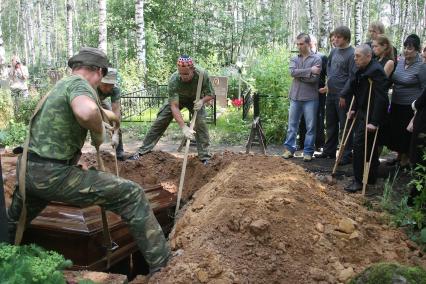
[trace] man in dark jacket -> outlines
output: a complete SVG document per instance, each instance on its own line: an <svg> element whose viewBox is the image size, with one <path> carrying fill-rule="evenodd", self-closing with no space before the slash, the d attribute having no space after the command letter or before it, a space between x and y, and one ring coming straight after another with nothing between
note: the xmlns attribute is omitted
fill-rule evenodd
<svg viewBox="0 0 426 284"><path fill-rule="evenodd" d="M373 144L375 133L383 122L384 117L386 113L388 104L387 87L387 77L381 65L372 59L372 51L368 44L359 45L355 50L354 59L357 70L350 83L350 89L347 94L354 94L355 98L354 105L349 115L356 118L353 141L353 162L354 180L345 190L351 193L361 190L362 186L365 161L364 155L365 145L365 127L367 127L367 160L369 160L371 151L373 152L368 181L369 184L375 184L377 171L379 164L377 146L377 142L373 149ZM371 87L371 97L370 94L370 85Z"/></svg>

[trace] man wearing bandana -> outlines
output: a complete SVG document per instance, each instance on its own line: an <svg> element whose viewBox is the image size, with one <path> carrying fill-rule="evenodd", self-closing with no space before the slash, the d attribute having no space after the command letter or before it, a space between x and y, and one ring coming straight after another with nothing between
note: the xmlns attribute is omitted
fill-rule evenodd
<svg viewBox="0 0 426 284"><path fill-rule="evenodd" d="M181 55L177 62L177 72L174 73L169 80L168 88L169 98L167 102L163 105L157 115L157 118L146 135L142 145L136 154L132 155L129 160L137 160L140 156L150 152L155 146L174 117L184 135L188 139L195 139L197 143L198 157L205 165L211 157L208 150L210 142L207 124L205 121L205 110L204 105L214 98L214 92L208 75L206 71L199 67L194 65L193 59L186 55ZM198 111L196 122L193 131L186 125L183 118L180 109L186 108L193 114ZM203 78L201 92L199 100L196 100L196 96L198 81L201 73L203 73Z"/></svg>

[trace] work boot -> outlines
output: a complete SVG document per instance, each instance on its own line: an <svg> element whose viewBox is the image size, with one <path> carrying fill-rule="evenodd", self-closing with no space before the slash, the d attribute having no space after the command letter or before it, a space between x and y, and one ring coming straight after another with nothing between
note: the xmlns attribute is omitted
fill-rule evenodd
<svg viewBox="0 0 426 284"><path fill-rule="evenodd" d="M356 193L357 191L361 191L362 189L362 183L357 182L359 181L353 180L351 184L344 188L344 190L350 193Z"/></svg>
<svg viewBox="0 0 426 284"><path fill-rule="evenodd" d="M289 159L293 157L293 154L287 149L285 149L282 155L283 158L285 159Z"/></svg>

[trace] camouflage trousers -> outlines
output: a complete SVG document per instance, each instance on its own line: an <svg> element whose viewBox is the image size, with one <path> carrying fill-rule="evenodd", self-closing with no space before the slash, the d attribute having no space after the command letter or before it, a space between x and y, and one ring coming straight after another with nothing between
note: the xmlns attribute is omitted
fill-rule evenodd
<svg viewBox="0 0 426 284"><path fill-rule="evenodd" d="M77 166L67 165L44 161L40 162L28 161L26 179L26 196L27 220L28 224L45 208L50 201L63 202L72 205L83 207L98 205L121 216L128 225L131 232L148 264L153 268L163 265L170 255L170 249L160 226L155 217L142 188L137 184L131 181L117 177L111 174L95 170L84 170ZM22 209L22 201L19 191L15 189L11 205L7 212L10 236L14 236L16 225Z"/></svg>
<svg viewBox="0 0 426 284"><path fill-rule="evenodd" d="M171 109L170 104L166 103L160 110L157 115L157 119L153 123L151 127L146 135L144 139L143 144L139 149L139 154L145 154L149 152L153 149L160 139L173 119L173 117ZM196 122L194 128L195 132L195 138L197 143L198 159L203 160L210 159L211 157L208 150L210 143L208 128L205 119L206 116L204 107L198 112Z"/></svg>

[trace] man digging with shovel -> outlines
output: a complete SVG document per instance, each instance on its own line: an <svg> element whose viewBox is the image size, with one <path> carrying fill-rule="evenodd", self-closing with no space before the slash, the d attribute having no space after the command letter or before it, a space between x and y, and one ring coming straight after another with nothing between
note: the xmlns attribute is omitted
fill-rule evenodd
<svg viewBox="0 0 426 284"><path fill-rule="evenodd" d="M181 55L177 62L177 71L171 77L169 81L169 100L163 105L158 113L157 118L154 122L146 135L142 145L137 152L128 159L133 160L138 160L140 156L150 152L154 148L172 120L174 118L187 139L195 139L197 143L198 157L205 165L211 157L208 150L209 144L209 137L208 128L205 119L205 112L204 105L214 98L214 92L207 72L194 64L193 60L188 55ZM186 108L192 113L198 112L195 124L194 131L186 125L180 110ZM199 99L196 98L198 80L202 79L201 94Z"/></svg>
<svg viewBox="0 0 426 284"><path fill-rule="evenodd" d="M377 170L379 165L377 145L376 144L377 133L386 113L388 104L387 87L387 77L381 65L376 61L372 59L372 49L366 44L356 47L354 58L357 70L353 79L351 80L349 93L354 93L354 101L353 108L349 110L349 115L356 118L353 143L353 163L354 179L352 183L344 189L348 192L354 193L363 189L364 191L367 184L374 184L376 181Z"/></svg>
<svg viewBox="0 0 426 284"><path fill-rule="evenodd" d="M18 159L19 186L14 192L11 205L7 212L10 236L16 236L15 243L20 244L23 230L52 200L78 206L98 205L119 215L128 224L130 231L149 266L152 273L165 266L170 256L170 249L142 188L137 184L105 172L94 170L85 170L76 165L88 132L90 132L92 143L98 151L104 140L105 127L112 124L119 125L119 119L111 112L102 110L95 90L107 72L108 61L106 56L100 49L87 47L82 49L68 61L68 65L72 70L72 74L56 83L52 90L39 102L29 124L29 129L22 155Z"/></svg>

